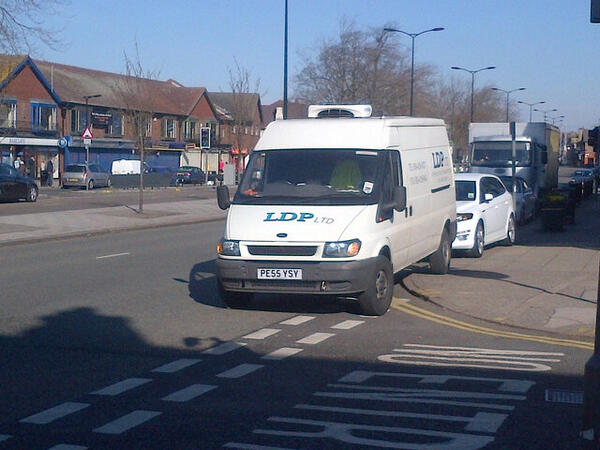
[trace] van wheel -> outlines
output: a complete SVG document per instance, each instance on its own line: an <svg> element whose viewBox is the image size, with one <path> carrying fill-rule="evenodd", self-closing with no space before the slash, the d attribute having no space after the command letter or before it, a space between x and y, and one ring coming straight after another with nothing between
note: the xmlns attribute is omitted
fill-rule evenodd
<svg viewBox="0 0 600 450"><path fill-rule="evenodd" d="M228 291L224 289L220 281L218 283L218 291L221 298L227 307L234 309L239 308L247 307L251 302L254 295L253 293Z"/></svg>
<svg viewBox="0 0 600 450"><path fill-rule="evenodd" d="M358 296L358 300L362 313L366 315L373 315L380 316L386 313L391 303L394 285L392 265L390 261L387 257L381 255L377 257L374 272L371 277L367 290Z"/></svg>
<svg viewBox="0 0 600 450"><path fill-rule="evenodd" d="M479 222L476 227L474 239L474 244L472 248L467 251L468 256L476 258L480 258L483 254L484 250L484 231L483 226L481 222Z"/></svg>
<svg viewBox="0 0 600 450"><path fill-rule="evenodd" d="M429 256L429 263L431 272L435 274L446 274L449 269L451 258L451 246L448 234L448 232L445 228L442 234L440 244L438 249L434 253Z"/></svg>
<svg viewBox="0 0 600 450"><path fill-rule="evenodd" d="M504 239L502 243L506 246L511 246L514 244L516 236L515 220L513 215L511 215L508 222L506 239Z"/></svg>

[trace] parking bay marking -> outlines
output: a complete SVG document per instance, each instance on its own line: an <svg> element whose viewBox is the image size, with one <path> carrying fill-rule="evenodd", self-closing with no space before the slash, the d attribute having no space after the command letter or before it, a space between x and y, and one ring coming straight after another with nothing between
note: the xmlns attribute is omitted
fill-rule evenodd
<svg viewBox="0 0 600 450"><path fill-rule="evenodd" d="M280 322L281 325L287 325L296 326L314 319L316 317L310 316L298 316L291 318L284 321Z"/></svg>
<svg viewBox="0 0 600 450"><path fill-rule="evenodd" d="M19 421L23 423L42 424L47 424L71 414L77 412L90 406L88 403L66 402L23 419Z"/></svg>
<svg viewBox="0 0 600 450"><path fill-rule="evenodd" d="M242 338L249 339L261 340L271 336L281 331L280 329L279 329L264 328L244 336Z"/></svg>
<svg viewBox="0 0 600 450"><path fill-rule="evenodd" d="M307 344L312 345L317 344L335 335L334 333L314 333L310 335L297 341L297 343L303 344Z"/></svg>
<svg viewBox="0 0 600 450"><path fill-rule="evenodd" d="M161 414L161 412L156 411L136 410L122 417L93 430L95 433L110 434L120 434L153 418Z"/></svg>
<svg viewBox="0 0 600 450"><path fill-rule="evenodd" d="M354 320L346 320L338 324L331 326L332 329L338 329L345 330L353 328L363 323L364 323L364 321Z"/></svg>
<svg viewBox="0 0 600 450"><path fill-rule="evenodd" d="M197 363L201 361L201 359L183 358L185 359L180 359L163 365L152 370L152 372L165 373L173 373L181 370Z"/></svg>
<svg viewBox="0 0 600 450"><path fill-rule="evenodd" d="M84 446L67 444L59 444L47 449L50 450L84 450L88 448L89 447Z"/></svg>
<svg viewBox="0 0 600 450"><path fill-rule="evenodd" d="M91 392L91 394L98 395L112 396L116 396L122 393L135 388L139 386L143 385L152 381L152 379L144 378L130 378L106 387L97 391Z"/></svg>
<svg viewBox="0 0 600 450"><path fill-rule="evenodd" d="M221 378L239 378L260 369L265 366L257 364L248 364L244 363L237 366L231 369L221 373L215 376Z"/></svg>
<svg viewBox="0 0 600 450"><path fill-rule="evenodd" d="M124 253L108 254L110 255L97 256L96 259L104 259L117 257L122 256L130 255L130 253L128 252L122 252Z"/></svg>
<svg viewBox="0 0 600 450"><path fill-rule="evenodd" d="M284 347L263 356L262 355L262 359L273 360L280 360L296 354L302 351L304 349L296 348Z"/></svg>
<svg viewBox="0 0 600 450"><path fill-rule="evenodd" d="M180 402L185 402L193 399L218 387L215 385L195 384L175 392L162 398L163 401Z"/></svg>
<svg viewBox="0 0 600 450"><path fill-rule="evenodd" d="M207 349L202 352L203 354L218 355L222 355L227 353L238 349L243 347L247 345L246 343L240 343L231 341L233 342L226 342L213 347Z"/></svg>

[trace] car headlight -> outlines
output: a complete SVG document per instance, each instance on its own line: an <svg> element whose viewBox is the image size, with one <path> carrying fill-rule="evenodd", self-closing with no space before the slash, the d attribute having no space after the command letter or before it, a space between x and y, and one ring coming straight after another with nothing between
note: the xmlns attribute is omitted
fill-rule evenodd
<svg viewBox="0 0 600 450"><path fill-rule="evenodd" d="M473 214L471 213L458 213L456 217L457 222L463 221L470 220L473 218Z"/></svg>
<svg viewBox="0 0 600 450"><path fill-rule="evenodd" d="M352 257L357 255L360 249L361 245L361 241L357 239L352 240L335 242L326 242L324 248L323 257Z"/></svg>
<svg viewBox="0 0 600 450"><path fill-rule="evenodd" d="M221 239L217 245L217 252L219 255L230 256L240 256L239 241Z"/></svg>

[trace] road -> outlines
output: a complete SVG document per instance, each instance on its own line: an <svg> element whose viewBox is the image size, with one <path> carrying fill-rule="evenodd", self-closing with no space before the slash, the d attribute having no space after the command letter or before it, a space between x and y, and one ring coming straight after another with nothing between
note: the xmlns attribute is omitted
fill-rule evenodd
<svg viewBox="0 0 600 450"><path fill-rule="evenodd" d="M225 309L215 293L214 244L222 232L223 221L195 225L163 228L0 248L0 285L3 294L0 321L0 449L167 448L238 448L242 449L355 448L463 449L490 448L573 448L579 430L583 368L591 350L543 338L537 341L506 338L499 328L469 320L479 331L460 325L464 319L424 304L396 285L394 307L382 318L354 315L352 302L324 301L320 298L262 296L247 310Z"/></svg>

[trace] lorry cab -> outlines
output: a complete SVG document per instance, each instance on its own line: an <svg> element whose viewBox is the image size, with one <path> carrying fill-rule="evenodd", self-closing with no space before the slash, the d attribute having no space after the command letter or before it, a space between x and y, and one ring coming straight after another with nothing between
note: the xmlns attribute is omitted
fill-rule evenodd
<svg viewBox="0 0 600 450"><path fill-rule="evenodd" d="M445 126L442 120L406 117L371 118L369 105L314 105L309 108L309 119L275 121L268 126L253 152L239 186L231 202L226 185L218 188L219 207L229 210L223 237L217 247L217 275L220 294L227 305L236 306L248 303L254 293L296 293L356 298L364 314L379 315L386 313L392 298L394 273L424 258L429 258L432 271L446 274L450 263L450 246L456 231L453 168Z"/></svg>

